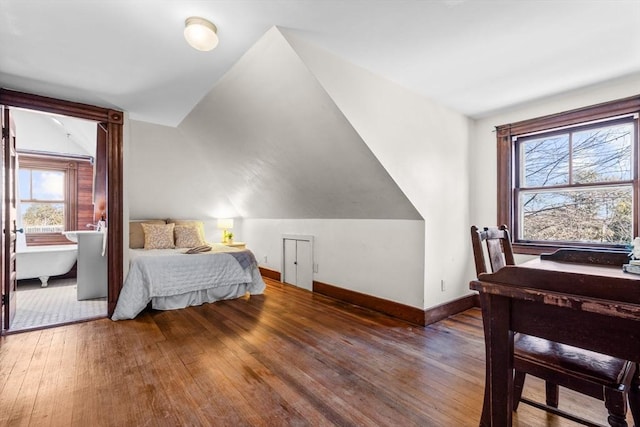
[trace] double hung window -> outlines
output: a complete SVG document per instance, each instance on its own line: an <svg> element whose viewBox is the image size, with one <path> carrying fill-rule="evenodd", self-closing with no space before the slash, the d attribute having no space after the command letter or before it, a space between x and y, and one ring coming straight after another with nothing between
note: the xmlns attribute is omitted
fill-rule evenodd
<svg viewBox="0 0 640 427"><path fill-rule="evenodd" d="M638 113L640 109L640 97L632 98L573 111L498 127L498 221L511 227L515 250L520 253L541 253L560 246L624 248L638 235L639 198L638 157Z"/></svg>
<svg viewBox="0 0 640 427"><path fill-rule="evenodd" d="M65 215L67 204L65 186L66 179L64 170L44 170L32 168L20 168L19 173L20 198L22 223L26 233L60 233L65 230Z"/></svg>
<svg viewBox="0 0 640 427"><path fill-rule="evenodd" d="M65 244L70 243L60 232L77 229L77 177L78 161L59 157L19 152L18 189L18 196L20 200L19 214L21 218L21 223L25 233L27 245Z"/></svg>

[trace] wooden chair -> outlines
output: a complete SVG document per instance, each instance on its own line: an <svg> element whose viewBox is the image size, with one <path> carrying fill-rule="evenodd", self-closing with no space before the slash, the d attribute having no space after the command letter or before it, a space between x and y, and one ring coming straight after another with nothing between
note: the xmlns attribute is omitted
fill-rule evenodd
<svg viewBox="0 0 640 427"><path fill-rule="evenodd" d="M611 426L626 426L627 396L636 368L635 364L617 358L523 334L517 334L514 338L514 389L513 410L516 411L520 401L587 425L595 425L579 417L558 409L558 389L562 386L603 401L609 413L608 421ZM507 226L503 225L499 227L479 229L475 226L471 226L471 238L477 275L494 272L506 265L515 265L510 236ZM522 394L526 373L544 379L546 391L546 405L523 398ZM631 408L635 424L640 427L640 417L637 410L638 403L631 401ZM483 241L486 245L486 250L489 260L489 270L485 258Z"/></svg>

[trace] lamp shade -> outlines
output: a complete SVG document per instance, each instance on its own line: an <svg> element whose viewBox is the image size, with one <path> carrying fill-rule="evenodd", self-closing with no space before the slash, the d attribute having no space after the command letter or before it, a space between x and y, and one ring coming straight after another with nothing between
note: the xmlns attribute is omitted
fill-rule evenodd
<svg viewBox="0 0 640 427"><path fill-rule="evenodd" d="M185 21L184 37L192 47L200 51L209 51L215 48L218 44L217 28L214 24L204 18L196 17L188 17Z"/></svg>
<svg viewBox="0 0 640 427"><path fill-rule="evenodd" d="M218 219L217 222L217 228L220 229L232 229L233 227L233 219Z"/></svg>

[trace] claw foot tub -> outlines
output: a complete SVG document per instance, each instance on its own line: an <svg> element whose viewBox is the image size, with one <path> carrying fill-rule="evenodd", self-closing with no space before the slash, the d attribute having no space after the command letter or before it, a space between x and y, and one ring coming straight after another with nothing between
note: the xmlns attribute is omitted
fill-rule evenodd
<svg viewBox="0 0 640 427"><path fill-rule="evenodd" d="M39 278L43 287L47 287L49 277L65 274L70 271L77 259L77 244L71 245L31 246L30 247L18 245L16 256L16 271L18 280L25 279Z"/></svg>

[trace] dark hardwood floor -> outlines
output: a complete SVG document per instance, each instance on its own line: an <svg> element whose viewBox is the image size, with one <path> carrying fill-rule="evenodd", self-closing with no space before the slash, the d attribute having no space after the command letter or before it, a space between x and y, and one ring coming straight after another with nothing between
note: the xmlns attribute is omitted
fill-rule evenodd
<svg viewBox="0 0 640 427"><path fill-rule="evenodd" d="M0 337L0 426L184 426L324 426L477 426L482 406L484 381L484 348L480 310L472 309L427 327L419 327L267 279L268 286L264 295L166 312L148 311L134 320L114 322L107 319ZM603 403L561 389L561 406L603 424L607 421ZM576 424L521 404L514 421L515 426L572 426ZM529 377L524 387L526 395L542 401L544 384Z"/></svg>

